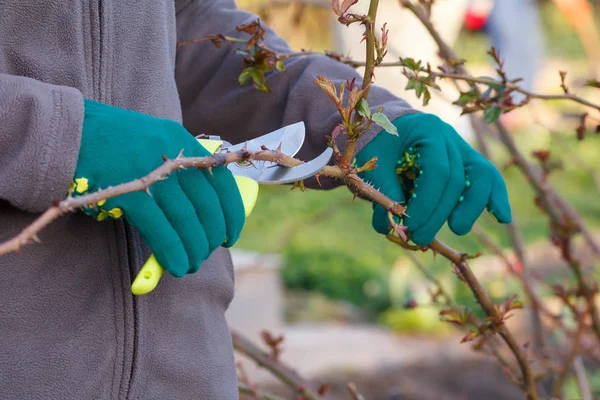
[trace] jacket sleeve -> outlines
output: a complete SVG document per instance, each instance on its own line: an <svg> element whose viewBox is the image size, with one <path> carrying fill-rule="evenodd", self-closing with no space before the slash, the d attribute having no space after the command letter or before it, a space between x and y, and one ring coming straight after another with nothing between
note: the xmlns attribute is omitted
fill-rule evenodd
<svg viewBox="0 0 600 400"><path fill-rule="evenodd" d="M51 206L53 200L61 200L66 196L74 171L78 156L83 118L83 101L81 93L76 89L48 84L26 77L9 75L0 73L0 199L8 202L15 207L30 212L41 212Z"/></svg>
<svg viewBox="0 0 600 400"><path fill-rule="evenodd" d="M323 75L334 83L338 89L342 82L355 77L361 85L361 78L354 69L323 55L314 55L289 59L285 63L285 73L274 72L267 75L267 80L271 87L271 93L260 92L250 84L239 86L238 77L242 69L242 56L235 54L235 46L224 44L219 49L209 41L182 46L177 50L176 79L182 105L184 126L194 134L206 133L218 135L235 144L269 132L295 122L304 121L307 135L305 143L297 157L306 160L314 158L327 147L326 137L341 120L332 102L313 82L319 75ZM256 16L238 9L233 0L180 0L177 6L177 36L179 42L202 38L214 33L243 38L248 37L245 33L237 32L236 26L256 21ZM369 95L369 103L373 111L383 105L384 113L392 120L404 114L417 112L406 102L396 97L383 88L373 86ZM267 47L280 53L292 52L285 41L268 28L263 26L267 31L264 41ZM356 147L358 151L381 130L374 125L371 131L363 136ZM325 188L335 187L342 182L320 179ZM308 180L308 186L316 187L314 180Z"/></svg>

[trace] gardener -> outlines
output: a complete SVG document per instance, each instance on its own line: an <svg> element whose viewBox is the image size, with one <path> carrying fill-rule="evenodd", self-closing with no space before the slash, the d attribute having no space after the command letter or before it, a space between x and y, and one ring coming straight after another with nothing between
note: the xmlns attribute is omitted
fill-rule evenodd
<svg viewBox="0 0 600 400"><path fill-rule="evenodd" d="M237 25L251 23L256 17L236 9L233 0L198 0L129 2L108 0L79 2L23 0L1 3L0 22L0 242L15 236L56 200L65 198L68 192L87 193L142 176L162 163L161 156L175 157L182 148L185 156L202 156L209 153L192 138L199 133L216 134L235 144L301 120L306 123L308 139L298 157L306 160L319 154L327 146L325 138L340 121L334 107L313 82L318 73L332 79L336 85L357 75L353 69L319 55L287 61L286 72L268 76L273 92L266 94L237 83L242 61L231 46L217 48L209 42L176 48L176 42L220 33L234 37ZM224 314L233 296L233 269L227 248L235 245L244 224L243 206L230 172L224 166L211 171L183 170L152 186L150 196L143 192L124 195L100 204L101 214L72 213L53 222L41 234L42 244L28 246L20 253L0 256L0 397L4 399L237 399L236 375L231 340ZM406 200L396 177L397 162L405 151L419 157L421 174L408 202L408 228L414 242L427 246L446 220L453 232L464 235L487 206L501 223L511 221L505 186L499 172L462 140L452 128L432 115L420 114L382 88L373 87L369 100L374 110L381 105L399 130L399 137L373 131L359 144L358 164L379 155L379 168L363 176L396 201ZM165 278L155 292L136 298L130 292L131 280L152 251L170 274L184 279ZM386 211L375 206L372 224L379 233L389 232ZM284 41L268 30L266 46L280 52L289 51ZM327 188L342 184L328 181Z"/></svg>

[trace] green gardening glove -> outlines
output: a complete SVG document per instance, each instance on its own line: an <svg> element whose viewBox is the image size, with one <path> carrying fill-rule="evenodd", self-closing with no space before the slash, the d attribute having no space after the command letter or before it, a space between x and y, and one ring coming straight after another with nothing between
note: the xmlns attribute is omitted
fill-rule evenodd
<svg viewBox="0 0 600 400"><path fill-rule="evenodd" d="M138 229L143 239L150 247L161 266L174 276L179 277L198 271L201 264L219 246L231 247L239 237L245 221L244 207L234 177L225 166L212 168L212 173L191 168L175 171L164 180L155 183L149 188L150 194L141 191L125 194L84 208L83 212L99 221L122 218ZM162 156L175 159L183 150L183 156L200 157L211 155L184 127L177 122L154 117L85 99L84 104L85 109L81 145L71 192L75 197L142 177L163 164Z"/></svg>
<svg viewBox="0 0 600 400"><path fill-rule="evenodd" d="M393 200L404 204L407 209L403 224L407 226L411 241L422 246L429 245L446 221L453 232L459 236L469 232L477 219L486 208L498 222L507 224L511 222L511 213L506 186L500 173L491 163L467 144L452 127L432 114L412 114L400 117L393 122L400 135L396 136L384 131L380 133L358 153L356 163L360 166L374 157L378 157L376 169L359 173L361 177ZM375 230L382 234L390 234L391 226L385 209L375 203L372 223Z"/></svg>

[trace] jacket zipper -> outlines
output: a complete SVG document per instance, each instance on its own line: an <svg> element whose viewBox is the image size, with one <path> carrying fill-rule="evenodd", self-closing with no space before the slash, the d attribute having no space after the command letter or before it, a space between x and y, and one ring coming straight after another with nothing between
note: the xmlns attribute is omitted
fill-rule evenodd
<svg viewBox="0 0 600 400"><path fill-rule="evenodd" d="M103 100L103 83L102 85L103 77L102 70L103 48L104 42L103 37L104 33L103 24L103 4L102 0L98 0L97 3L98 27L98 73L97 94L99 101Z"/></svg>
<svg viewBox="0 0 600 400"><path fill-rule="evenodd" d="M131 399L133 383L133 379L138 351L138 338L139 334L138 319L137 301L136 297L131 294L129 287L121 288L126 296L131 296L131 303L132 307L131 311L133 328L133 337L127 338L129 343L125 343L126 347L130 342L132 346L129 375L126 385L125 399ZM96 95L99 101L106 101L105 94L103 67L103 60L105 40L104 36L105 32L106 17L103 12L105 0L97 0L96 4L97 8L98 22L98 78L96 88L97 92ZM131 283L135 275L135 267L137 264L137 252L134 244L133 233L128 225L122 220L118 220L116 229L122 233L116 237L123 240L128 256L126 260L124 260L127 264Z"/></svg>
<svg viewBox="0 0 600 400"><path fill-rule="evenodd" d="M134 379L135 363L138 356L139 326L138 317L138 304L137 297L132 295L128 286L124 290L126 295L131 296L133 333L133 337L131 338L132 348L130 368L126 394L126 399L131 398L133 383ZM131 284L135 277L135 267L139 258L138 249L135 245L135 242L133 236L134 234L130 226L125 222L121 220L125 234L124 239L127 250L128 257L127 261L128 263L130 279L128 283Z"/></svg>

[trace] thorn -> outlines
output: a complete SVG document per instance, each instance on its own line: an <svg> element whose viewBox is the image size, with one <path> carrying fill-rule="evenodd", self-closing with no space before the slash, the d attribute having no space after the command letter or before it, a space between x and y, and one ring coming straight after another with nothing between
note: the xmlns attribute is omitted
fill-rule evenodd
<svg viewBox="0 0 600 400"><path fill-rule="evenodd" d="M185 157L183 155L184 149L181 149L181 150L176 158L177 159L179 160L180 159Z"/></svg>
<svg viewBox="0 0 600 400"><path fill-rule="evenodd" d="M52 206L55 207L59 207L60 201L55 199L53 200L52 201Z"/></svg>
<svg viewBox="0 0 600 400"><path fill-rule="evenodd" d="M321 175L317 174L316 173L315 178L319 186L322 187L320 180L320 176Z"/></svg>
<svg viewBox="0 0 600 400"><path fill-rule="evenodd" d="M242 149L243 152L247 152L248 148L247 145L248 147L248 142L245 142L245 143Z"/></svg>
<svg viewBox="0 0 600 400"><path fill-rule="evenodd" d="M144 192L150 196L151 198L152 196L152 195L150 191L150 186L147 186L144 188Z"/></svg>
<svg viewBox="0 0 600 400"><path fill-rule="evenodd" d="M282 147L282 143L284 142L280 142L276 150L277 152L281 152Z"/></svg>
<svg viewBox="0 0 600 400"><path fill-rule="evenodd" d="M206 169L211 176L212 178L213 174L213 167L211 166L209 167L206 168Z"/></svg>
<svg viewBox="0 0 600 400"><path fill-rule="evenodd" d="M434 249L430 248L430 249L433 254L433 259L436 260L436 257L438 253Z"/></svg>
<svg viewBox="0 0 600 400"><path fill-rule="evenodd" d="M32 240L39 244L43 243L42 242L41 239L36 235L38 234L33 234L32 236Z"/></svg>
<svg viewBox="0 0 600 400"><path fill-rule="evenodd" d="M168 157L167 159L166 155L163 154L161 157L163 160L163 162L167 162L168 161Z"/></svg>
<svg viewBox="0 0 600 400"><path fill-rule="evenodd" d="M264 145L262 145L260 146L261 150L268 150L268 148Z"/></svg>

